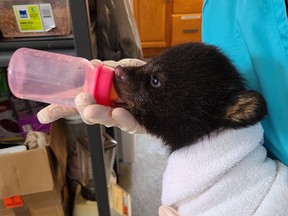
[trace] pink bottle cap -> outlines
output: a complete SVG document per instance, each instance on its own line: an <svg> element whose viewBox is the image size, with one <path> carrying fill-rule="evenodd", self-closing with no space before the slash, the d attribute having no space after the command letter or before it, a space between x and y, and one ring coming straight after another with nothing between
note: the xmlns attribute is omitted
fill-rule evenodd
<svg viewBox="0 0 288 216"><path fill-rule="evenodd" d="M118 98L114 89L114 84L113 80L114 76L114 69L110 67L106 66L102 64L99 64L95 72L96 74L96 78L94 87L91 92L95 99L97 103L103 105L107 106L111 106L113 100L117 98Z"/></svg>

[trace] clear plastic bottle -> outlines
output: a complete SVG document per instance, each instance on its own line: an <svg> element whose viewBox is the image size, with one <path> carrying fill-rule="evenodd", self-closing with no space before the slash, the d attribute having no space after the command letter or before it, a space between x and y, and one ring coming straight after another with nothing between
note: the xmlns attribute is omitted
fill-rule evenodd
<svg viewBox="0 0 288 216"><path fill-rule="evenodd" d="M114 69L100 64L96 68L87 60L83 58L32 49L26 48L20 48L14 52L10 60L8 68L8 81L10 89L15 96L19 98L32 100L41 102L67 105L73 107L75 107L74 99L77 94L84 91L93 95L97 103L108 106L113 105L113 101L118 97L115 91L113 79L114 75Z"/></svg>

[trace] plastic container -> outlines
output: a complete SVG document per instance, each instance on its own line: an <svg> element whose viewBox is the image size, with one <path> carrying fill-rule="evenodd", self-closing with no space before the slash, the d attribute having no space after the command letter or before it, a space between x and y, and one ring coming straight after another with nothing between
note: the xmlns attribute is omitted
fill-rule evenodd
<svg viewBox="0 0 288 216"><path fill-rule="evenodd" d="M30 37L68 35L71 33L71 27L69 11L68 0L0 0L0 28L4 38L26 37Z"/></svg>
<svg viewBox="0 0 288 216"><path fill-rule="evenodd" d="M86 125L81 118L82 117L78 114L79 115L74 115L68 116L64 118L65 126L65 133L67 140L67 172L70 182L69 186L72 193L75 193L78 182L81 182L81 175L79 163L78 152L79 154L78 145L78 139L82 139L87 137L87 127Z"/></svg>
<svg viewBox="0 0 288 216"><path fill-rule="evenodd" d="M92 168L91 157L88 143L88 139L84 137L77 139L78 149L78 156L80 172L81 180L80 178L81 188L81 193L84 198L88 200L95 201L95 191L93 173ZM104 133L104 145L103 143L104 151L104 158L105 170L106 182L108 183L112 173L113 167L115 160L117 148L117 142L111 137L108 134Z"/></svg>
<svg viewBox="0 0 288 216"><path fill-rule="evenodd" d="M83 58L43 51L25 48L20 48L14 52L10 60L8 68L8 81L10 89L15 96L19 98L32 100L42 102L60 104L75 107L74 99L79 92L87 92L94 96L97 103L108 106L113 106L113 101L118 98L114 88L114 84L113 80L114 74L114 69L100 64L96 68L87 60Z"/></svg>

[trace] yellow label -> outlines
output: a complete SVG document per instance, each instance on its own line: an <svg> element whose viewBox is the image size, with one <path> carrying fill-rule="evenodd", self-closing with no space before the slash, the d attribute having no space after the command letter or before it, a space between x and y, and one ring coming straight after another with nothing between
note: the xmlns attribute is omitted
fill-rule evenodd
<svg viewBox="0 0 288 216"><path fill-rule="evenodd" d="M18 25L20 32L43 32L44 30L42 22L41 15L39 10L39 6L36 4L32 5L14 5L13 8L14 12Z"/></svg>

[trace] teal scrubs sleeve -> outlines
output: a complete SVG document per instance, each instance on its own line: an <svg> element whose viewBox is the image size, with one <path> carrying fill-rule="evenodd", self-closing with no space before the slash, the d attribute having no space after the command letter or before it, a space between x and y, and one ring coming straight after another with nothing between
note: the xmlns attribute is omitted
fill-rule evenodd
<svg viewBox="0 0 288 216"><path fill-rule="evenodd" d="M247 87L259 91L265 98L268 104L268 115L262 122L265 132L265 145L271 154L288 165L288 23L285 0L206 0L203 5L202 30L202 40L204 43L211 44L218 46L225 54L229 56L235 65L248 81Z"/></svg>

